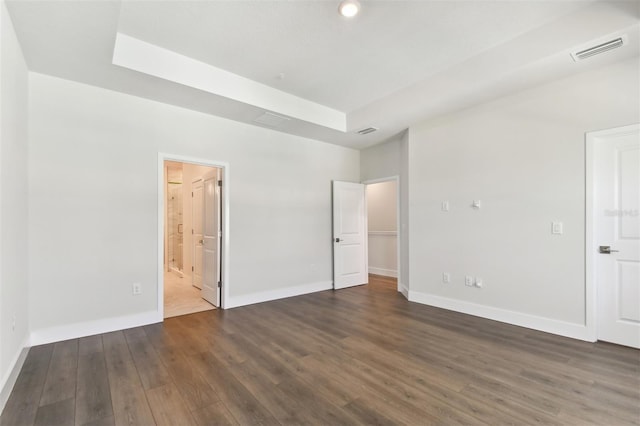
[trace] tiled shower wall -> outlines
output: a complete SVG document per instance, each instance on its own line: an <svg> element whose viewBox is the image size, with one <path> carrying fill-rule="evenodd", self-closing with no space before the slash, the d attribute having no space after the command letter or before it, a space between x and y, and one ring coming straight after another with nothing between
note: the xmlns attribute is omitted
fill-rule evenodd
<svg viewBox="0 0 640 426"><path fill-rule="evenodd" d="M181 271L183 270L183 201L183 177L182 170L177 168L169 168L167 173L168 185L167 213L168 227L168 258L170 268Z"/></svg>

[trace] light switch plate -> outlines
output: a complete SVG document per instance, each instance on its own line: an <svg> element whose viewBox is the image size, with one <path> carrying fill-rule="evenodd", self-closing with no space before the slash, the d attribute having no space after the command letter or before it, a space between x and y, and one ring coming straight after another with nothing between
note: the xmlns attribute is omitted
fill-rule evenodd
<svg viewBox="0 0 640 426"><path fill-rule="evenodd" d="M449 211L449 202L447 201L443 201L441 204L441 210L444 211Z"/></svg>
<svg viewBox="0 0 640 426"><path fill-rule="evenodd" d="M561 222L552 222L552 234L561 235L563 234L563 223Z"/></svg>

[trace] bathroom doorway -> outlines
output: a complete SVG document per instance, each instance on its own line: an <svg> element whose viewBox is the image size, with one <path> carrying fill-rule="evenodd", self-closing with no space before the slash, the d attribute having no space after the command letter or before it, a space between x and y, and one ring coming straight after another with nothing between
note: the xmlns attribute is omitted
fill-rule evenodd
<svg viewBox="0 0 640 426"><path fill-rule="evenodd" d="M220 307L221 292L222 216L222 179L223 169L215 167L177 161L164 161L164 219L163 306L164 318L211 310Z"/></svg>

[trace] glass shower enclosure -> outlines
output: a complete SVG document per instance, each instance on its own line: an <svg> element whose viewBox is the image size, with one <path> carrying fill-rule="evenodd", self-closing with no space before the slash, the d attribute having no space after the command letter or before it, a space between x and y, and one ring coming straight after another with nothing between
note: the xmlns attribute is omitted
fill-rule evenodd
<svg viewBox="0 0 640 426"><path fill-rule="evenodd" d="M183 268L183 188L182 179L175 179L179 176L175 176L170 176L168 183L168 197L167 204L168 226L168 257L169 269L182 274Z"/></svg>

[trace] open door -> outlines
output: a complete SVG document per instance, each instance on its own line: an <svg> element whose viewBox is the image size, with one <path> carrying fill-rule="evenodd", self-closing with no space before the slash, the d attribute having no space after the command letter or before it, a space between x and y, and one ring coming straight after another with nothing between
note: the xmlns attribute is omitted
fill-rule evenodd
<svg viewBox="0 0 640 426"><path fill-rule="evenodd" d="M333 241L334 273L333 280L335 289L339 289L368 283L366 218L365 197L365 188L363 184L356 183L333 181Z"/></svg>
<svg viewBox="0 0 640 426"><path fill-rule="evenodd" d="M217 307L220 307L220 239L221 234L220 207L219 169L214 169L206 174L203 179L203 190L204 194L203 201L204 205L202 210L203 218L203 226L202 233L203 247L202 254L203 258L202 265L202 287L201 296L210 303Z"/></svg>
<svg viewBox="0 0 640 426"><path fill-rule="evenodd" d="M588 135L593 145L593 158L591 163L593 180L593 196L592 200L593 222L593 245L587 245L595 272L597 300L597 336L599 340L640 348L640 215L640 124L601 131Z"/></svg>
<svg viewBox="0 0 640 426"><path fill-rule="evenodd" d="M192 282L193 286L199 289L202 289L203 234L203 185L202 179L198 179L192 182L192 239L193 267Z"/></svg>

